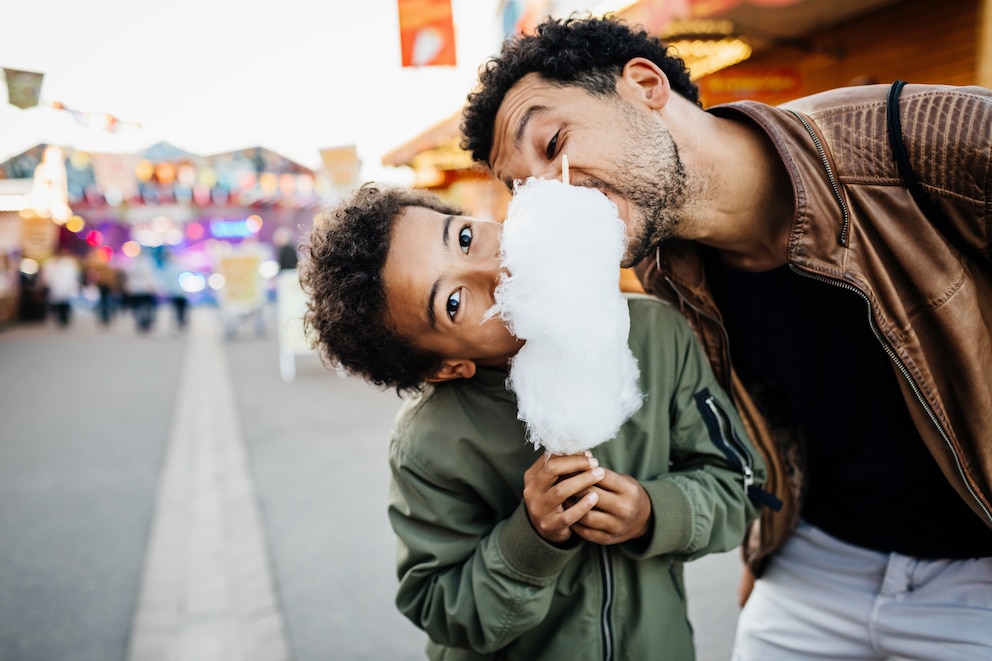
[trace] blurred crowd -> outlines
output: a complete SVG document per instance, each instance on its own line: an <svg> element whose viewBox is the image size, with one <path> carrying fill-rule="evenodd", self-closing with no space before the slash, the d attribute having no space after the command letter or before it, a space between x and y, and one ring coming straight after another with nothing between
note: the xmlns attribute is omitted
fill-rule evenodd
<svg viewBox="0 0 992 661"><path fill-rule="evenodd" d="M91 305L100 324L105 327L110 325L118 315L130 314L139 333L148 334L155 326L161 304L172 308L172 329L182 332L188 325L189 299L181 284L182 266L169 249L158 249L142 252L122 267L111 264L96 249L84 257L75 256L68 248L61 248L58 253L44 262L34 285L35 297L44 307L37 316L51 319L58 328L67 329L72 325L73 307L83 304Z"/></svg>

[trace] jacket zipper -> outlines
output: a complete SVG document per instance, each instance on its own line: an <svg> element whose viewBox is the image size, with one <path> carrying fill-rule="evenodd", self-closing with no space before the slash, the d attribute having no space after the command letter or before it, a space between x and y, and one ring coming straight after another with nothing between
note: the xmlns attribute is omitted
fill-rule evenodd
<svg viewBox="0 0 992 661"><path fill-rule="evenodd" d="M808 272L790 263L790 268L795 272L812 279L844 288L854 292L864 300L868 309L868 319L870 327L877 340L911 387L912 391L937 430L954 459L957 470L968 492L989 520L992 521L992 513L985 507L968 481L964 473L959 456L952 444L946 431L937 418L931 407L920 391L918 386L901 360L889 346L877 329L868 296L858 288L850 284ZM849 226L849 212L841 194L825 152L819 139L809 122L801 114L790 110L793 115L802 123L811 137L819 153L829 181L840 205L844 220L843 229L839 240L842 245L846 246Z"/></svg>
<svg viewBox="0 0 992 661"><path fill-rule="evenodd" d="M716 419L721 440L728 451L737 457L737 463L743 475L744 488L747 492L753 484L753 459L736 436L724 412L718 405L714 397L705 390L706 397L702 401Z"/></svg>
<svg viewBox="0 0 992 661"><path fill-rule="evenodd" d="M795 111L789 110L803 125L811 137L823 163L828 179L842 211L843 219L843 225L841 233L838 238L840 245L847 246L847 237L849 230L850 218L848 209L839 188L822 143L810 124L804 117Z"/></svg>
<svg viewBox="0 0 992 661"><path fill-rule="evenodd" d="M754 502L759 502L775 511L779 511L783 505L780 500L754 483L753 458L745 445L736 434L728 414L707 388L693 395L697 404L712 441L723 453L731 465L742 473L745 495Z"/></svg>
<svg viewBox="0 0 992 661"><path fill-rule="evenodd" d="M864 300L868 308L868 317L869 325L878 342L910 386L916 398L934 425L954 459L959 475L968 492L990 521L992 521L992 513L985 507L968 481L964 473L959 456L952 444L946 431L937 418L931 407L922 394L917 384L902 361L888 345L878 330L871 309L871 303L867 295L854 285L808 272L790 263L790 268L795 272L805 277L852 291Z"/></svg>
<svg viewBox="0 0 992 661"><path fill-rule="evenodd" d="M611 623L612 608L614 593L614 578L609 549L605 546L599 546L603 586L603 604L601 614L601 633L603 645L603 661L612 661L614 654L614 636Z"/></svg>

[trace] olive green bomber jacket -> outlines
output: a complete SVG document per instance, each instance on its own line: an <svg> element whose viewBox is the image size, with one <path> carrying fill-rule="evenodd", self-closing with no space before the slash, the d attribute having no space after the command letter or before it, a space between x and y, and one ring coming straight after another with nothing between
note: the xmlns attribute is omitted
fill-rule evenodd
<svg viewBox="0 0 992 661"><path fill-rule="evenodd" d="M592 450L604 467L636 477L650 495L654 527L647 538L609 547L580 540L564 549L545 542L531 526L522 499L524 473L542 453L526 441L513 394L505 388L506 371L481 369L475 378L434 385L405 403L394 426L389 455L392 472L389 515L398 539L398 609L429 635L428 654L433 659L598 659L695 658L682 583L682 563L709 553L730 550L740 544L747 524L757 516L757 507L746 494L764 480L764 467L746 436L729 399L717 384L700 347L681 314L654 298L630 296L630 345L638 361L644 404L622 427L616 438Z"/></svg>

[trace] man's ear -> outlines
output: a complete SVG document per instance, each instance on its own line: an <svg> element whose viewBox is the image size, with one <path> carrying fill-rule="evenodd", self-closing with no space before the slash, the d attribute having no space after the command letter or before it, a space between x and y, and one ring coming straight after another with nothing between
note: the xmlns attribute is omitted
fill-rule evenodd
<svg viewBox="0 0 992 661"><path fill-rule="evenodd" d="M628 100L645 104L651 109L656 110L665 107L672 92L669 80L664 72L657 64L645 58L637 57L627 62L622 71L620 82L621 96L625 92L634 96Z"/></svg>
<svg viewBox="0 0 992 661"><path fill-rule="evenodd" d="M435 383L461 378L472 378L476 372L476 363L468 359L444 359L439 369L434 374L427 377L425 381Z"/></svg>

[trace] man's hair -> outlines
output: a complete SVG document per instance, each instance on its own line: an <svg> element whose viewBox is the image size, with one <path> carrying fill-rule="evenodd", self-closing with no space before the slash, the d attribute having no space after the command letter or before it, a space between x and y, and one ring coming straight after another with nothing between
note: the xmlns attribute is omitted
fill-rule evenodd
<svg viewBox="0 0 992 661"><path fill-rule="evenodd" d="M427 191L373 183L364 184L334 206L323 211L302 244L299 271L300 284L308 298L304 321L306 331L313 334L311 342L326 365L341 368L380 387L393 387L400 393L418 390L429 376L441 366L441 356L414 348L411 340L396 333L388 319L385 288L382 272L389 251L395 219L408 207L424 207L445 214L460 215L460 210Z"/></svg>
<svg viewBox="0 0 992 661"><path fill-rule="evenodd" d="M470 93L461 121L462 148L470 152L475 161L489 165L496 114L506 94L515 83L528 74L537 72L544 80L566 86L577 86L597 96L617 95L616 84L625 64L633 58L642 57L658 65L667 76L674 91L699 106L698 92L682 59L671 54L659 38L640 27L633 29L611 14L603 18L578 17L574 14L566 19L547 18L530 34L519 35L504 42L501 52L481 66L476 89Z"/></svg>

